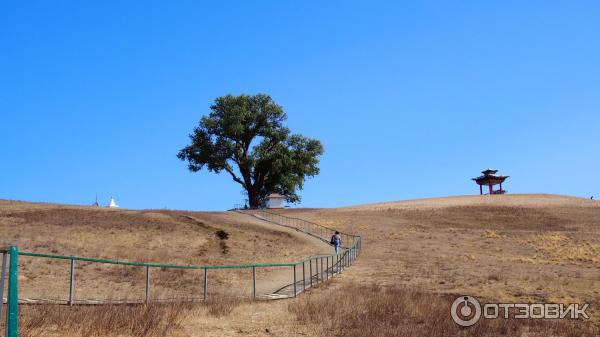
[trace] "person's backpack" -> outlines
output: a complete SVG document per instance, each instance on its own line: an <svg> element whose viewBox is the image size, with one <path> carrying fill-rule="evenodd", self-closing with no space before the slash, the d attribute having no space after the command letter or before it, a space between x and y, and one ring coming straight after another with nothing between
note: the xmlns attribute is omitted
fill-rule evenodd
<svg viewBox="0 0 600 337"><path fill-rule="evenodd" d="M331 238L330 243L330 244L335 245L336 243L336 239L334 234Z"/></svg>

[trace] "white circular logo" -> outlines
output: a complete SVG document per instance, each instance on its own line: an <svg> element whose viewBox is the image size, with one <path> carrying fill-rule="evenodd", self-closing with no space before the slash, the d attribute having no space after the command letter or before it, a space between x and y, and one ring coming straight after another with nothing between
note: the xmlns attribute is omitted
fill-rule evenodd
<svg viewBox="0 0 600 337"><path fill-rule="evenodd" d="M471 296L459 296L453 303L451 307L451 315L454 321L459 325L467 327L473 325L480 319L481 315L481 306L478 300Z"/></svg>

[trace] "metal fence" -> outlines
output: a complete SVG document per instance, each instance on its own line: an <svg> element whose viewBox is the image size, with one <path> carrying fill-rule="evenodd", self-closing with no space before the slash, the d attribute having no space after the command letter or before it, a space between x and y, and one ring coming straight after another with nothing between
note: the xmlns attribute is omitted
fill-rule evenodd
<svg viewBox="0 0 600 337"><path fill-rule="evenodd" d="M14 246L9 247L0 247L0 253L2 253L2 264L0 272L0 299L2 300L0 303L0 319L4 312L5 320L4 328L6 337L18 337L18 257L19 255L18 248ZM7 298L5 310L4 311L4 294L7 266L9 267L8 274L8 281ZM8 255L10 257L8 261L7 260Z"/></svg>
<svg viewBox="0 0 600 337"><path fill-rule="evenodd" d="M300 261L287 263L205 266L144 263L18 251L17 247L0 248L2 255L2 272L0 276L0 299L3 295L6 267L10 264L5 330L7 336L18 337L18 303L94 304L113 303L142 303L176 301L206 301L219 296L231 296L255 299L275 299L295 297L300 293L330 279L351 265L361 252L361 237L341 232L343 246L340 253L312 256ZM301 219L289 217L264 210L249 210L242 213L307 234L328 243L330 237L337 230ZM31 268L44 271L39 275L18 279L18 269ZM38 296L18 298L17 286L24 293L31 294L37 291ZM56 274L64 274L64 279L57 279ZM3 308L0 304L0 318ZM7 265L7 255L11 259Z"/></svg>
<svg viewBox="0 0 600 337"><path fill-rule="evenodd" d="M286 216L278 212L261 209L259 210L238 211L238 212L251 215L255 217L275 224L294 229L314 237L323 241L329 244L331 236L338 232L339 232L342 238L343 247L349 249L356 245L360 245L360 236L352 234L345 233L333 228L321 225L317 223L298 218Z"/></svg>

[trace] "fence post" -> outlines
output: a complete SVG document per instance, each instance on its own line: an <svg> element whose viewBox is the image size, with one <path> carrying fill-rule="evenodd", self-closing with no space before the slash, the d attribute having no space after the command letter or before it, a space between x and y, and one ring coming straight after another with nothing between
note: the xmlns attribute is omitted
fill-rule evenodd
<svg viewBox="0 0 600 337"><path fill-rule="evenodd" d="M146 279L145 298L145 302L147 305L150 301L150 271L149 266L146 265Z"/></svg>
<svg viewBox="0 0 600 337"><path fill-rule="evenodd" d="M313 287L312 268L312 258L310 258L309 261L309 273L310 285L311 289Z"/></svg>
<svg viewBox="0 0 600 337"><path fill-rule="evenodd" d="M293 285L294 297L296 297L297 293L297 286L296 281L297 283L296 276L296 264L294 264L293 267Z"/></svg>
<svg viewBox="0 0 600 337"><path fill-rule="evenodd" d="M330 275L329 274L329 256L327 256L326 259L326 280L328 280Z"/></svg>
<svg viewBox="0 0 600 337"><path fill-rule="evenodd" d="M318 285L320 277L319 266L319 259L317 258L315 258L315 262L316 282ZM322 282L322 279L321 280Z"/></svg>
<svg viewBox="0 0 600 337"><path fill-rule="evenodd" d="M349 249L348 252L348 266L350 267L352 264L352 249Z"/></svg>
<svg viewBox="0 0 600 337"><path fill-rule="evenodd" d="M0 318L2 317L3 303L3 299L4 287L6 272L6 257L7 254L4 250L2 253L2 263L0 275Z"/></svg>
<svg viewBox="0 0 600 337"><path fill-rule="evenodd" d="M9 268L8 296L5 328L7 337L18 337L18 322L19 318L18 309L18 248L12 245L9 249L10 255Z"/></svg>
<svg viewBox="0 0 600 337"><path fill-rule="evenodd" d="M75 282L75 265L76 263L74 259L71 259L70 270L70 279L69 298L69 306L72 306L74 302L74 294L75 288L74 290L75 285L74 280Z"/></svg>
<svg viewBox="0 0 600 337"><path fill-rule="evenodd" d="M252 270L253 286L253 299L256 299L256 267L254 266L252 266Z"/></svg>
<svg viewBox="0 0 600 337"><path fill-rule="evenodd" d="M322 255L320 259L321 269L321 281L325 280L324 279L323 274L324 269L323 268L323 259Z"/></svg>
<svg viewBox="0 0 600 337"><path fill-rule="evenodd" d="M203 293L204 301L207 301L208 282L207 273L208 268L204 268L204 291Z"/></svg>
<svg viewBox="0 0 600 337"><path fill-rule="evenodd" d="M351 265L351 251L349 248L347 251L347 256L346 258L348 267L352 266Z"/></svg>
<svg viewBox="0 0 600 337"><path fill-rule="evenodd" d="M303 291L307 290L306 289L305 271L305 263L303 260L302 265L302 270L303 286Z"/></svg>

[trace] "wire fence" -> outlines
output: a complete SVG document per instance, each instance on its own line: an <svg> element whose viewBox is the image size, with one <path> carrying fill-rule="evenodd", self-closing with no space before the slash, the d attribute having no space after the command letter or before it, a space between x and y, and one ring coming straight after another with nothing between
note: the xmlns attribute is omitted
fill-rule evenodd
<svg viewBox="0 0 600 337"><path fill-rule="evenodd" d="M332 235L339 233L342 238L342 247L348 249L352 247L360 241L360 236L352 234L345 233L333 228L299 218L286 216L280 213L261 209L262 210L238 211L238 212L251 215L255 217L275 224L294 229L314 237L323 241L329 243Z"/></svg>
<svg viewBox="0 0 600 337"><path fill-rule="evenodd" d="M190 301L207 301L213 298L228 297L259 299L278 299L295 297L302 292L328 280L352 265L361 252L361 236L341 232L343 246L339 253L334 254L311 256L303 260L289 263L208 266L156 264L28 252L20 252L16 246L0 247L2 258L0 273L0 298L5 305L0 305L0 323L7 337L18 337L18 305L25 303L35 304L44 303L73 305L80 304L137 303ZM239 212L278 225L296 230L327 243L336 230L316 223L264 210L248 210ZM19 270L29 272L19 276Z"/></svg>
<svg viewBox="0 0 600 337"><path fill-rule="evenodd" d="M223 265L211 266L156 264L28 252L18 252L17 248L9 247L2 250L2 274L0 278L0 296L4 295L5 268L10 264L9 286L14 286L8 292L9 312L11 303L15 303L18 270L28 270L18 280L18 303L50 303L72 305L80 304L139 303L182 301L204 301L220 297L231 297L255 299L275 299L295 297L302 292L328 280L351 265L361 252L361 236L341 232L343 246L339 254L317 255L296 262L269 264ZM237 211L277 225L296 230L327 243L337 230L308 221L264 210ZM11 256L9 264L6 256Z"/></svg>

